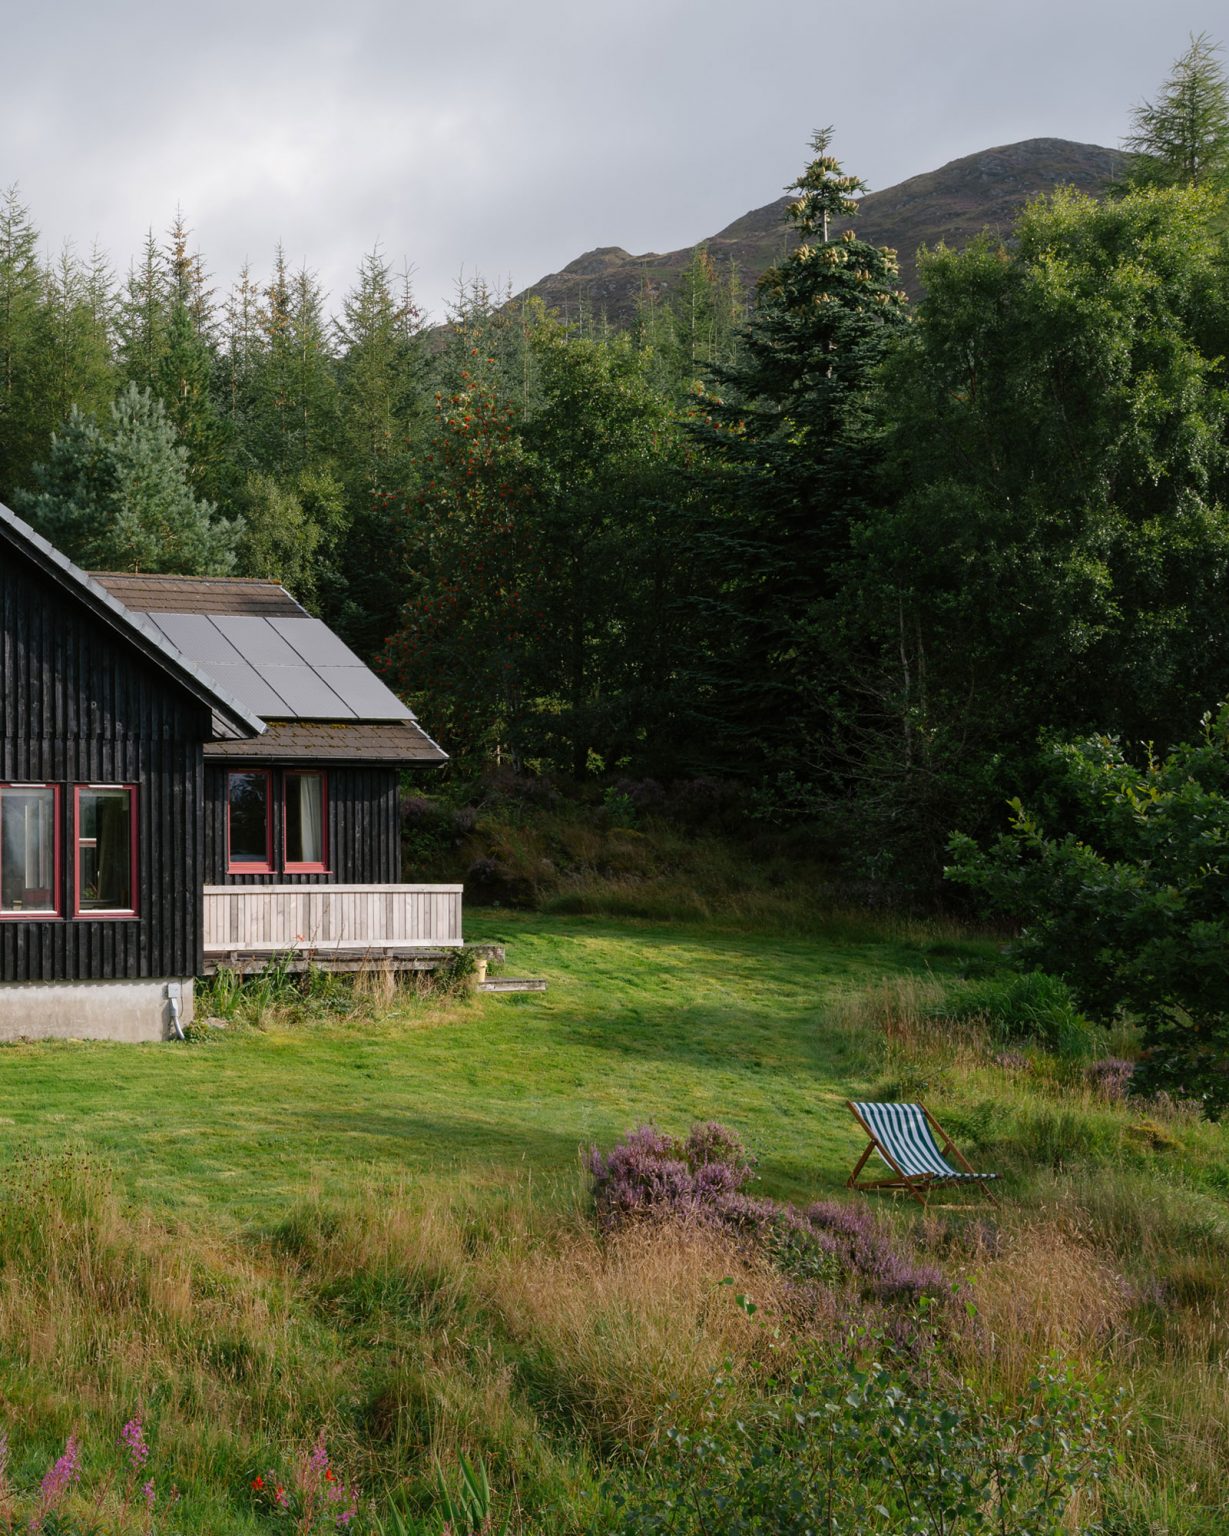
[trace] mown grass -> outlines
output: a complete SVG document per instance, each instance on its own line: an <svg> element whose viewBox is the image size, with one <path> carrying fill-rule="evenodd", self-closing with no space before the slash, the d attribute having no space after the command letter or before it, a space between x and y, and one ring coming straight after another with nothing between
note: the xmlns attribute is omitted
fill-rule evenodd
<svg viewBox="0 0 1229 1536"><path fill-rule="evenodd" d="M995 943L892 919L814 918L810 933L708 925L487 911L469 916L469 936L506 941L511 972L549 977L545 997L399 997L388 1007L324 987L298 1007L271 996L264 1012L186 1046L20 1045L0 1049L0 1393L17 1481L32 1482L72 1429L83 1433L97 1473L114 1463L117 1428L139 1407L162 1475L179 1483L183 1531L259 1530L249 1480L325 1430L336 1459L371 1491L395 1485L427 1498L436 1461L481 1452L517 1530L586 1531L606 1473L647 1453L669 1419L687 1422L723 1361L749 1386L768 1335L732 1303L727 1274L784 1320L773 1270L709 1235L658 1230L599 1240L588 1209L579 1152L648 1119L674 1130L711 1117L736 1127L760 1158L758 1192L798 1201L839 1195L861 1141L842 1101L856 1095L921 1094L977 1161L1006 1174L1002 1212L891 1210L901 1237L974 1286L979 1318L952 1346L984 1391L1015 1393L1040 1355L1055 1349L1123 1391L1120 1472L1107 1507L1118 1533L1214 1533L1228 1523L1229 1136L1178 1106L1107 1103L1085 1086L1082 1064L1025 1044L1006 1057L960 1000L1001 965Z"/></svg>
<svg viewBox="0 0 1229 1536"><path fill-rule="evenodd" d="M200 1209L231 1223L270 1221L284 1204L317 1190L343 1191L349 1179L372 1172L494 1186L526 1173L572 1176L579 1146L611 1139L639 1119L728 1118L758 1148L769 1193L803 1196L836 1180L856 1139L840 1108L853 1072L851 1041L823 1021L841 998L899 971L955 973L960 959L929 954L926 940L803 939L603 920L509 915L470 917L469 937L506 939L514 972L548 977L548 994L439 1003L408 997L387 1011L269 1018L264 1028L232 1037L205 1029L206 1043L176 1050L62 1042L7 1047L0 1058L0 1150L82 1148L110 1163L126 1192L153 1207L184 1214Z"/></svg>

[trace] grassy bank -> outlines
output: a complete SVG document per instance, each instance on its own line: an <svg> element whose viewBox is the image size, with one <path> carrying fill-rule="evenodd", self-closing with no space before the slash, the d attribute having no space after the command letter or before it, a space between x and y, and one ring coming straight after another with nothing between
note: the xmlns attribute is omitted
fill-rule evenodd
<svg viewBox="0 0 1229 1536"><path fill-rule="evenodd" d="M335 1461L370 1491L396 1486L425 1499L439 1460L479 1451L518 1530L585 1531L604 1476L649 1452L669 1419L687 1421L725 1360L749 1391L769 1338L719 1282L731 1273L787 1331L818 1326L794 1317L775 1268L711 1232L641 1231L603 1240L593 1225L579 1153L649 1119L676 1131L701 1118L733 1125L759 1157L757 1193L800 1202L839 1196L861 1140L842 1102L855 1094L925 1096L978 1162L1005 1173L1002 1214L889 1210L893 1241L973 1287L979 1322L952 1337L953 1356L982 1391L1016 1393L1039 1357L1054 1349L1125 1394L1115 1416L1120 1463L1106 1506L1119 1533L1220 1531L1227 1520L1229 1139L1182 1105L1112 1101L1091 1082L1083 1059L1000 1034L1038 1034L1028 998L996 1023L997 946L922 925L829 918L802 932L499 911L470 917L469 936L505 940L514 972L548 976L547 996L360 1000L324 987L303 1004L240 1005L230 1025L186 1046L18 1045L0 1050L0 1383L16 1481L30 1483L76 1429L98 1474L117 1462L117 1429L140 1409L160 1477L183 1490L177 1530L261 1530L250 1482L325 1431Z"/></svg>

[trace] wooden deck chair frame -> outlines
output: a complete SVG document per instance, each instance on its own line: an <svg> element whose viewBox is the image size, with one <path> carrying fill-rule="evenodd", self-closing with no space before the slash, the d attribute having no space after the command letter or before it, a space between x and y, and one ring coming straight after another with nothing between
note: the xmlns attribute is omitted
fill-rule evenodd
<svg viewBox="0 0 1229 1536"><path fill-rule="evenodd" d="M883 1145L857 1110L853 1101L846 1101L849 1109L868 1137L868 1142L846 1183L847 1187L863 1192L907 1192L927 1210L932 1191L941 1188L960 1187L965 1181L952 1181L935 1174L908 1175L901 1169L888 1148ZM968 1174L976 1173L961 1151L924 1104L918 1104L938 1139L943 1158L952 1157ZM895 1173L895 1178L859 1182L859 1175L870 1157L877 1150ZM975 1178L970 1181L996 1206L1000 1203L991 1189L987 1178Z"/></svg>

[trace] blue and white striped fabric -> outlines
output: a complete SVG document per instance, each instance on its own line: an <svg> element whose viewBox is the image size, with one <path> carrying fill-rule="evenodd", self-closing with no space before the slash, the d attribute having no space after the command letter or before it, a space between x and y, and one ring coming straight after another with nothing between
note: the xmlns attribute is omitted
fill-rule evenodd
<svg viewBox="0 0 1229 1536"><path fill-rule="evenodd" d="M921 1104L856 1103L852 1106L879 1144L875 1149L884 1161L889 1162L883 1154L885 1149L906 1178L925 1178L966 1181L990 1179L995 1175L968 1172L952 1167L941 1154Z"/></svg>

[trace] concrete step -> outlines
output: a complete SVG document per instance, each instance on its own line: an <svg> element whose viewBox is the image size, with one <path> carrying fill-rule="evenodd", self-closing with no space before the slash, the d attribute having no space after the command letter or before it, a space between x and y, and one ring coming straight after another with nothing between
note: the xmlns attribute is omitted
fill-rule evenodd
<svg viewBox="0 0 1229 1536"><path fill-rule="evenodd" d="M539 978L521 978L499 977L486 979L477 983L476 991L483 993L545 993L547 989L547 980Z"/></svg>

